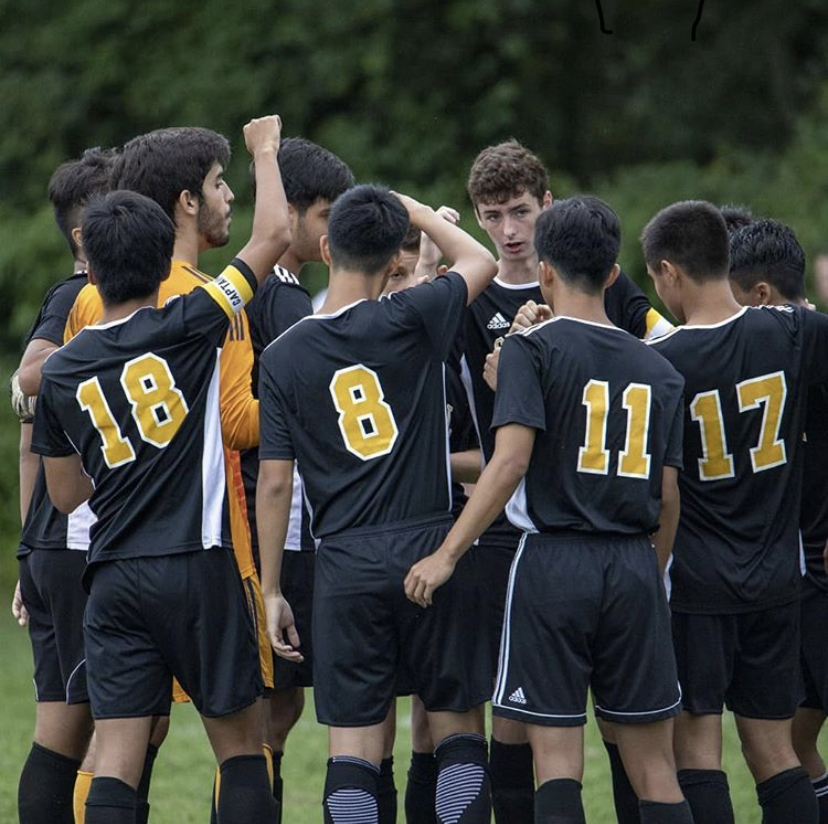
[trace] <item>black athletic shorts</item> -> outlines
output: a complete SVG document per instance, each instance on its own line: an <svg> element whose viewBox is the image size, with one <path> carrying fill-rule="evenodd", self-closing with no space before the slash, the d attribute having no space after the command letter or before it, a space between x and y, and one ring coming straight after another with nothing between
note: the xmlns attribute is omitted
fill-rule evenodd
<svg viewBox="0 0 828 824"><path fill-rule="evenodd" d="M313 597L316 553L311 551L296 551L286 550L283 555L281 575L281 586L284 597L291 606L300 640L299 650L305 659L300 663L291 662L273 653L274 688L272 692L281 692L297 687L311 687L313 683L312 601Z"/></svg>
<svg viewBox="0 0 828 824"><path fill-rule="evenodd" d="M470 567L468 554L458 564L454 576L435 593L433 605L425 610L407 600L402 584L412 564L437 550L452 524L449 517L348 532L322 540L317 553L313 612L314 694L318 722L332 726L368 726L384 721L396 692L398 671L405 673L412 691L421 697L427 710L465 712L487 700L492 690L485 636L479 632L482 611L472 589L461 580Z"/></svg>
<svg viewBox="0 0 828 824"><path fill-rule="evenodd" d="M746 613L713 615L674 612L672 617L674 645L683 697L683 709L694 715L721 714L724 706L742 717L771 720L792 718L802 696L799 665L799 601L790 604Z"/></svg>
<svg viewBox="0 0 828 824"><path fill-rule="evenodd" d="M578 726L586 722L588 688L592 687L596 715L617 723L647 723L670 718L680 712L681 697L671 643L669 607L653 547L646 536L608 536L569 532L552 534L529 534L524 537L513 564L508 591L499 669L493 701L493 714L532 724L550 726Z"/></svg>
<svg viewBox="0 0 828 824"><path fill-rule="evenodd" d="M826 629L828 629L828 592L810 582L809 578L804 578L800 606L800 652L804 697L800 706L825 712L828 707L828 644L826 640Z"/></svg>
<svg viewBox="0 0 828 824"><path fill-rule="evenodd" d="M86 676L86 660L83 635L83 617L87 596L80 582L86 567L86 551L64 549L37 549L19 558L19 576L22 600L29 614L28 628L33 651L35 695L38 702L85 703L89 701Z"/></svg>
<svg viewBox="0 0 828 824"><path fill-rule="evenodd" d="M90 698L93 718L139 717L170 714L172 676L176 677L201 714L208 717L222 717L252 704L263 690L255 630L232 550L216 548L172 555L118 560L96 564L91 579L91 587L84 623Z"/></svg>
<svg viewBox="0 0 828 824"><path fill-rule="evenodd" d="M481 544L469 550L474 554L474 559L481 599L485 610L485 629L488 640L492 675L493 679L497 671L505 611L506 598L511 567L515 557L517 546L511 549L502 546Z"/></svg>

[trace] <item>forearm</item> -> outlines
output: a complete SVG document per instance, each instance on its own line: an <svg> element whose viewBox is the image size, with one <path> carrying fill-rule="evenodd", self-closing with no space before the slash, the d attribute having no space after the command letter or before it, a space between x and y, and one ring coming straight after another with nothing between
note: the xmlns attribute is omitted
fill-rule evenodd
<svg viewBox="0 0 828 824"><path fill-rule="evenodd" d="M660 574L664 573L672 553L680 515L680 503L677 489L674 494L669 494L663 498L658 530L653 538L653 544L656 552Z"/></svg>
<svg viewBox="0 0 828 824"><path fill-rule="evenodd" d="M30 451L33 425L29 423L22 423L20 431L19 460L19 479L21 524L25 523L29 508L39 465L39 457Z"/></svg>
<svg viewBox="0 0 828 824"><path fill-rule="evenodd" d="M281 593L281 568L290 514L292 495L292 487L264 484L260 482L257 486L256 499L256 517L261 569L261 580L263 595L267 596Z"/></svg>
<svg viewBox="0 0 828 824"><path fill-rule="evenodd" d="M18 377L20 388L24 394L30 397L36 396L40 392L41 372L42 366L48 356L59 347L51 342L42 339L38 339L30 342L26 349L20 363Z"/></svg>
<svg viewBox="0 0 828 824"><path fill-rule="evenodd" d="M482 462L481 450L477 449L451 453L450 458L451 473L453 481L460 483L475 484L479 479L481 474Z"/></svg>
<svg viewBox="0 0 828 824"><path fill-rule="evenodd" d="M55 458L43 457L48 493L55 507L64 514L69 514L92 496L94 489L91 479L84 471L78 454L72 456Z"/></svg>

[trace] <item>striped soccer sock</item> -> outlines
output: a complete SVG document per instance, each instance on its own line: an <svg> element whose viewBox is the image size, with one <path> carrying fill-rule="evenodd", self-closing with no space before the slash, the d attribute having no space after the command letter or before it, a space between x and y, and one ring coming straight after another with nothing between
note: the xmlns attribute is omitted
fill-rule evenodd
<svg viewBox="0 0 828 824"><path fill-rule="evenodd" d="M379 768L366 760L350 756L336 756L328 760L327 773L323 804L325 824L379 824L379 815L377 796L377 786L379 775Z"/></svg>
<svg viewBox="0 0 828 824"><path fill-rule="evenodd" d="M486 740L483 736L472 734L456 734L445 739L436 747L435 754L438 771L436 797L436 811L439 824L488 824L491 816L491 791L488 773Z"/></svg>

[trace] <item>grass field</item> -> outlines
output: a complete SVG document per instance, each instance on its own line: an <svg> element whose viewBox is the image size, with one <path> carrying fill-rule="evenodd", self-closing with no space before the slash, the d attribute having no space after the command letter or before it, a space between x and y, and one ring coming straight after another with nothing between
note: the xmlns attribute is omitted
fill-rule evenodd
<svg viewBox="0 0 828 824"><path fill-rule="evenodd" d="M173 708L171 731L156 762L150 798L153 824L207 824L210 789L214 767L210 750L196 713L190 705ZM4 664L0 669L0 693L3 697L0 733L0 823L10 824L16 820L16 796L19 771L29 749L34 720L34 703L31 682L32 663L27 634L16 626L7 610L11 593L4 592L0 622L0 647L3 651ZM322 821L320 803L326 757L325 729L317 725L310 706L292 734L283 766L286 800L284 824L302 824ZM589 824L609 824L614 821L607 761L593 722L587 728L584 800ZM731 717L726 720L725 768L729 774L737 824L758 824L761 818L752 782L741 759ZM402 804L410 743L407 702L400 702L395 756L400 805L399 821L403 821Z"/></svg>

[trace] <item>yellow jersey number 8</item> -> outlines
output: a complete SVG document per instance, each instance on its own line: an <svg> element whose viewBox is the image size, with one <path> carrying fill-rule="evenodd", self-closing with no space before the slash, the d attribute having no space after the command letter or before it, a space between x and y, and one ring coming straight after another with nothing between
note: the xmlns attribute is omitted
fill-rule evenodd
<svg viewBox="0 0 828 824"><path fill-rule="evenodd" d="M335 408L339 414L338 424L346 449L364 462L391 453L399 433L392 409L385 400L383 391L377 373L361 364L338 370L334 375L329 387Z"/></svg>
<svg viewBox="0 0 828 824"><path fill-rule="evenodd" d="M166 447L178 431L189 411L185 398L177 387L167 362L155 354L149 353L126 363L122 371L120 382L132 410L132 415L141 437L144 441L160 448ZM80 384L75 395L82 410L89 413L92 423L102 439L101 448L106 465L111 469L134 461L136 457L132 443L123 435L104 395L98 377L93 377Z"/></svg>

